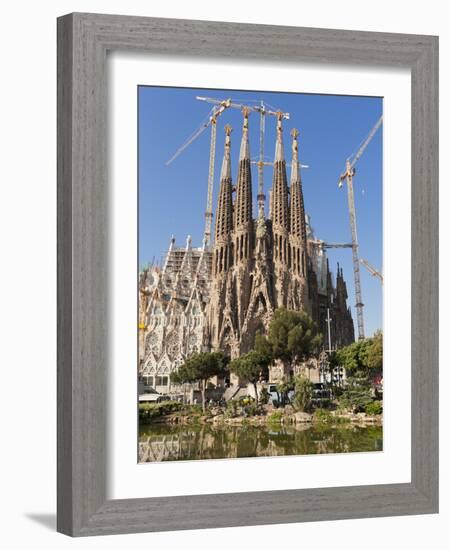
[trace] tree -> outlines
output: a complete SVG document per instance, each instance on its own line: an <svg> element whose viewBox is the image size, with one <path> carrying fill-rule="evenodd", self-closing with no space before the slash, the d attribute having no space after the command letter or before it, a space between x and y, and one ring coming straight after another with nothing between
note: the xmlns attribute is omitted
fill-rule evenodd
<svg viewBox="0 0 450 550"><path fill-rule="evenodd" d="M350 409L354 412L360 412L364 411L367 405L373 402L370 390L370 383L367 376L364 371L360 370L355 372L353 376L347 378L347 385L340 399L340 404L346 408Z"/></svg>
<svg viewBox="0 0 450 550"><path fill-rule="evenodd" d="M206 408L206 388L207 380L215 376L223 376L226 372L228 363L228 359L223 352L202 352L191 355L179 368L172 376L173 382L182 384L187 382L191 383L200 382L201 386L202 402L203 412Z"/></svg>
<svg viewBox="0 0 450 550"><path fill-rule="evenodd" d="M345 368L347 372L352 372L364 368L364 366L361 360L361 351L365 341L357 341L336 351L333 357L333 363L336 362L336 365L339 365Z"/></svg>
<svg viewBox="0 0 450 550"><path fill-rule="evenodd" d="M261 354L265 356L266 359L269 363L273 360L272 347L266 336L258 332L255 337L254 350Z"/></svg>
<svg viewBox="0 0 450 550"><path fill-rule="evenodd" d="M237 375L239 378L243 378L253 385L255 393L256 401L258 402L257 382L262 378L260 377L267 378L268 374L268 367L271 361L270 356L255 350L253 350L231 361L229 367L230 371Z"/></svg>
<svg viewBox="0 0 450 550"><path fill-rule="evenodd" d="M308 314L304 311L295 311L278 308L274 313L269 327L268 340L273 358L278 359L289 366L296 362L303 360L318 352L322 341L322 335L319 333L316 325Z"/></svg>
<svg viewBox="0 0 450 550"><path fill-rule="evenodd" d="M278 397L279 404L283 407L288 399L288 395L290 391L294 390L294 382L288 377L284 376L276 385L276 389Z"/></svg>
<svg viewBox="0 0 450 550"><path fill-rule="evenodd" d="M296 376L294 380L295 393L294 400L294 406L299 410L303 412L309 408L311 401L313 393L313 383L308 379L302 376Z"/></svg>
<svg viewBox="0 0 450 550"><path fill-rule="evenodd" d="M375 372L381 372L383 367L383 336L381 331L377 331L373 337L371 338L371 342L366 351L365 363L370 371Z"/></svg>
<svg viewBox="0 0 450 550"><path fill-rule="evenodd" d="M368 375L373 374L382 370L383 362L383 340L381 331L378 331L373 337L355 342L336 351L332 358L332 362L345 368L348 372L353 373L357 371L363 371Z"/></svg>

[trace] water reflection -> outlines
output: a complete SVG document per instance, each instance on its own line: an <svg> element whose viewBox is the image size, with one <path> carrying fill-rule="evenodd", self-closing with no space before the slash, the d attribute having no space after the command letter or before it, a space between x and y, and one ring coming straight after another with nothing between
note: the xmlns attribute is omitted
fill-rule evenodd
<svg viewBox="0 0 450 550"><path fill-rule="evenodd" d="M189 426L148 425L140 427L139 448L139 462L209 459L246 457L278 456L332 453L382 451L382 426L359 427L355 426L336 427L303 425L299 426L229 426L213 427L209 425Z"/></svg>

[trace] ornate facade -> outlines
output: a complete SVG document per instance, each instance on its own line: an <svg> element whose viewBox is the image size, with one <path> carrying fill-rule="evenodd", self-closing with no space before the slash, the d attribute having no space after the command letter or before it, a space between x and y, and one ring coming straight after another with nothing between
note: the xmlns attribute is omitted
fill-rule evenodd
<svg viewBox="0 0 450 550"><path fill-rule="evenodd" d="M157 387L160 392L168 391L170 384L170 374L191 354L205 349L206 316L206 306L209 299L211 280L211 253L205 246L194 249L188 236L185 248L175 246L175 238L172 236L163 268L146 268L140 273L139 288L139 373L150 386Z"/></svg>
<svg viewBox="0 0 450 550"><path fill-rule="evenodd" d="M298 131L292 131L292 160L289 186L286 170L281 114L277 122L277 133L270 200L269 217L265 217L264 209L259 209L257 217L253 218L251 163L248 133L248 112L244 111L244 117L236 185L232 181L231 158L231 127L227 127L216 212L214 245L210 251L205 245L198 249L192 248L189 237L185 248L177 248L172 238L163 269L145 269L140 275L140 375L147 377L147 382L161 391L170 386L170 374L194 351L221 349L233 357L252 349L257 332L266 333L274 310L280 307L296 310L306 310L317 323L324 336L324 344L328 348L328 311L332 346L339 347L354 341L353 319L347 304L347 292L342 269L338 266L335 286L324 249L318 246L305 215L302 185L298 156Z"/></svg>

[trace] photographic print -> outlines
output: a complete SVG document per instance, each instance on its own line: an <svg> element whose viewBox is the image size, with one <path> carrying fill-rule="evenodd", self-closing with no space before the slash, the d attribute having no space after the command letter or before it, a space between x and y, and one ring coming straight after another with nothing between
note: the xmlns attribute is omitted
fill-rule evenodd
<svg viewBox="0 0 450 550"><path fill-rule="evenodd" d="M138 86L138 207L139 263L137 271L138 317L137 321L139 462L171 461L379 451L383 450L383 229L382 98L298 93Z"/></svg>

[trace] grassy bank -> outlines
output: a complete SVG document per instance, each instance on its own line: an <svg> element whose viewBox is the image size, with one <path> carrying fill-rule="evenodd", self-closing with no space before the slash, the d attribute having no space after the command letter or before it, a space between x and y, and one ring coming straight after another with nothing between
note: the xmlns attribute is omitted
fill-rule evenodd
<svg viewBox="0 0 450 550"><path fill-rule="evenodd" d="M139 403L139 421L140 425L149 424L227 424L231 425L244 424L252 424L256 425L267 424L307 424L330 425L357 423L362 424L382 424L382 406L373 407L362 413L354 413L344 410L331 410L318 408L309 413L296 410L290 405L275 409L270 405L258 405L252 400L247 399L242 401L229 401L226 406L217 406L207 407L205 411L198 405L187 405L173 401L168 401L160 403Z"/></svg>

